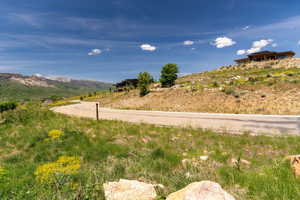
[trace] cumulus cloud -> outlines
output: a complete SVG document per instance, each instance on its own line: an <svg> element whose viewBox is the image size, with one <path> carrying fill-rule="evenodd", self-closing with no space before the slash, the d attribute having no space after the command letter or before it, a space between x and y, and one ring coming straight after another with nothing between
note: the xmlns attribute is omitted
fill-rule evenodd
<svg viewBox="0 0 300 200"><path fill-rule="evenodd" d="M246 50L239 50L237 51L237 55L242 55L247 53L248 54L255 53L261 51L261 49L271 44L272 44L273 47L276 47L277 45L277 43L272 43L275 42L271 39L264 40L264 39L262 40L256 41L255 40L252 44L251 48Z"/></svg>
<svg viewBox="0 0 300 200"><path fill-rule="evenodd" d="M183 44L188 46L189 45L193 45L194 43L194 41L188 40L187 40L183 42Z"/></svg>
<svg viewBox="0 0 300 200"><path fill-rule="evenodd" d="M103 52L99 49L94 49L92 50L87 54L91 56L100 54Z"/></svg>
<svg viewBox="0 0 300 200"><path fill-rule="evenodd" d="M252 45L253 48L260 48L260 49L268 45L274 41L271 39L267 39L269 40L264 40L254 41Z"/></svg>
<svg viewBox="0 0 300 200"><path fill-rule="evenodd" d="M156 49L156 47L149 44L143 44L139 47L143 50L146 51L155 51Z"/></svg>
<svg viewBox="0 0 300 200"><path fill-rule="evenodd" d="M242 55L246 54L246 50L238 50L237 53L237 55Z"/></svg>
<svg viewBox="0 0 300 200"><path fill-rule="evenodd" d="M218 48L222 48L234 45L235 44L237 43L230 38L226 37L219 37L215 39L214 43L211 44L215 46Z"/></svg>
<svg viewBox="0 0 300 200"><path fill-rule="evenodd" d="M300 39L298 42L298 45L300 45Z"/></svg>
<svg viewBox="0 0 300 200"><path fill-rule="evenodd" d="M251 27L250 26L246 26L241 29L245 31L247 30Z"/></svg>

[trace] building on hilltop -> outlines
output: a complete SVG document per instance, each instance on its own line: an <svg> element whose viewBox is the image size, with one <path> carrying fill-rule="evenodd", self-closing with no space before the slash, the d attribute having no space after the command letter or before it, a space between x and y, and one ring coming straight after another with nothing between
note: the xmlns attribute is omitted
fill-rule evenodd
<svg viewBox="0 0 300 200"><path fill-rule="evenodd" d="M244 58L235 60L236 63L239 64L247 63L253 61L259 61L274 60L288 58L292 57L296 54L292 51L279 52L265 51L260 51L262 52L253 53L248 55L247 58Z"/></svg>
<svg viewBox="0 0 300 200"><path fill-rule="evenodd" d="M130 89L131 88L137 88L138 84L138 79L126 79L118 83L114 84L114 85L116 88L115 92L116 91L125 91Z"/></svg>

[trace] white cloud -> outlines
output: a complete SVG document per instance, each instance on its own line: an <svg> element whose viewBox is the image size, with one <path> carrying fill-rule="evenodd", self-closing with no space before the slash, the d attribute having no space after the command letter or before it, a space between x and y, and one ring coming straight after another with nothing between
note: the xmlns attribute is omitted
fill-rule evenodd
<svg viewBox="0 0 300 200"><path fill-rule="evenodd" d="M300 39L298 42L298 45L300 45Z"/></svg>
<svg viewBox="0 0 300 200"><path fill-rule="evenodd" d="M139 47L143 50L146 51L155 51L156 49L156 47L149 44L143 44Z"/></svg>
<svg viewBox="0 0 300 200"><path fill-rule="evenodd" d="M185 45L193 45L194 43L194 41L188 40L187 40L182 43Z"/></svg>
<svg viewBox="0 0 300 200"><path fill-rule="evenodd" d="M212 45L216 46L218 48L222 48L234 45L235 44L237 43L230 38L226 37L218 37L218 39L217 37Z"/></svg>
<svg viewBox="0 0 300 200"><path fill-rule="evenodd" d="M274 41L271 39L267 39L269 40L264 40L254 41L252 45L252 48L260 48L260 49L268 45Z"/></svg>
<svg viewBox="0 0 300 200"><path fill-rule="evenodd" d="M246 50L239 50L237 51L237 55L250 54L255 53L261 51L261 49L269 45L272 45L272 47L276 47L277 45L277 43L272 43L275 42L271 39L264 40L264 39L262 40L256 41L255 40L252 44L251 48Z"/></svg>
<svg viewBox="0 0 300 200"><path fill-rule="evenodd" d="M92 50L87 54L91 56L93 55L97 55L102 53L103 52L99 49L94 49Z"/></svg>
<svg viewBox="0 0 300 200"><path fill-rule="evenodd" d="M247 30L251 27L250 26L246 26L241 29L245 31Z"/></svg>
<svg viewBox="0 0 300 200"><path fill-rule="evenodd" d="M253 47L247 50L248 55L249 54L255 53L261 51L261 48L253 48Z"/></svg>
<svg viewBox="0 0 300 200"><path fill-rule="evenodd" d="M238 55L242 55L246 54L246 50L238 50L236 54Z"/></svg>

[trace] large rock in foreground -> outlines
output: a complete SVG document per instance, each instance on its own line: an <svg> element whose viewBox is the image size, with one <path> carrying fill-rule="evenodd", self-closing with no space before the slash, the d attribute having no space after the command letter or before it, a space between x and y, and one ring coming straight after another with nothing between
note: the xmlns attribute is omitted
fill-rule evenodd
<svg viewBox="0 0 300 200"><path fill-rule="evenodd" d="M106 200L153 200L157 197L155 189L153 185L141 182L134 180L130 180L120 179L120 181L118 182L113 182L105 183L103 186Z"/></svg>
<svg viewBox="0 0 300 200"><path fill-rule="evenodd" d="M166 200L235 200L235 198L225 191L222 188L219 184L214 182L208 181L203 181L199 182L195 182L190 184L184 188L180 190L169 195Z"/></svg>
<svg viewBox="0 0 300 200"><path fill-rule="evenodd" d="M293 171L295 176L298 177L300 177L300 155L292 155L288 156L285 158L290 160L291 167Z"/></svg>

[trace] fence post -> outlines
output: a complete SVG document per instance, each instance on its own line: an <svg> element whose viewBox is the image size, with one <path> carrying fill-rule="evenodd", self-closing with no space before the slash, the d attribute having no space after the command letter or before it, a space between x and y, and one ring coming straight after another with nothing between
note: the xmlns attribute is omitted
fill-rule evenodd
<svg viewBox="0 0 300 200"><path fill-rule="evenodd" d="M96 120L99 120L99 112L98 103L96 103Z"/></svg>

